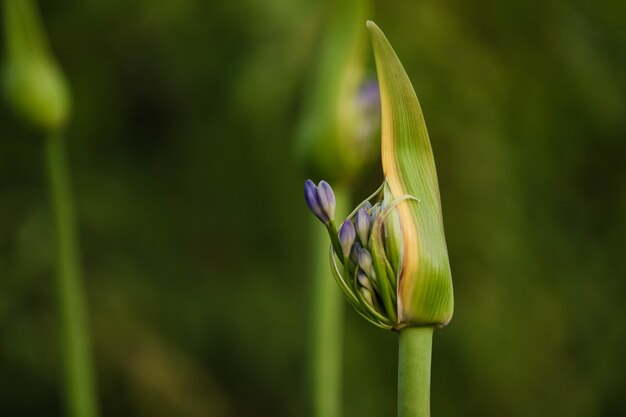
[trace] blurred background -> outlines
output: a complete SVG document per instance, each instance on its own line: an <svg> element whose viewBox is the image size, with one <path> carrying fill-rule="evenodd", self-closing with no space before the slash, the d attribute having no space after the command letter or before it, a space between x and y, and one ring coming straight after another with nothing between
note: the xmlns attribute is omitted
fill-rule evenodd
<svg viewBox="0 0 626 417"><path fill-rule="evenodd" d="M308 260L305 223L310 219L301 193L305 177L293 157L294 135L320 35L326 4L309 0L213 1L40 1L52 46L72 85L75 109L68 135L80 229L102 416L304 416ZM465 2L456 0L377 1L371 16L386 33L412 79L426 117L437 162L457 306L452 323L435 335L431 408L435 416L527 417L536 416L626 416L626 363L624 359L626 303L626 3L528 0ZM57 310L52 274L51 232L41 138L19 123L4 106L0 111L0 416L62 416L63 410ZM344 408L346 416L394 416L397 335L377 330L346 308ZM360 183L355 196L364 199L381 181L380 169L374 164Z"/></svg>

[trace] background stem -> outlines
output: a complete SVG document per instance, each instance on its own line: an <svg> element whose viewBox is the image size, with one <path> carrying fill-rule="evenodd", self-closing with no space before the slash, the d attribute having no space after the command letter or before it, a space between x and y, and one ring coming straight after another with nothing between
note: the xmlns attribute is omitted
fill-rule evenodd
<svg viewBox="0 0 626 417"><path fill-rule="evenodd" d="M83 289L80 277L79 256L73 202L65 154L65 141L61 134L54 134L46 139L46 155L49 183L49 189L55 229L56 269L56 281L62 333L62 344L66 389L66 399L71 417L98 417L95 396L95 390L87 325L87 320Z"/></svg>
<svg viewBox="0 0 626 417"><path fill-rule="evenodd" d="M432 339L434 328L430 327L408 327L400 330L399 341L398 382L398 417L430 417L430 382Z"/></svg>
<svg viewBox="0 0 626 417"><path fill-rule="evenodd" d="M318 221L311 221L311 248L313 255L313 266L311 278L311 304L309 352L309 387L310 417L341 417L341 390L344 307L344 301L337 285L331 275L329 267L329 252L330 242L327 232ZM349 206L349 199L347 191L341 187L334 187L336 199L336 218L343 218Z"/></svg>

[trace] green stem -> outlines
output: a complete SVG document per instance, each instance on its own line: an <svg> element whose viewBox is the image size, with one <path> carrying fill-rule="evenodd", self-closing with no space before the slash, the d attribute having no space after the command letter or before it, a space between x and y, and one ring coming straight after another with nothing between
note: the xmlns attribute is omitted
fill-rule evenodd
<svg viewBox="0 0 626 417"><path fill-rule="evenodd" d="M49 189L55 228L56 270L57 293L61 319L63 353L67 400L70 417L98 417L87 323L86 311L79 264L79 252L72 196L65 154L65 141L61 134L54 134L46 139L46 154L49 182Z"/></svg>
<svg viewBox="0 0 626 417"><path fill-rule="evenodd" d="M398 380L398 417L430 417L430 380L433 327L408 327L400 330L399 341Z"/></svg>
<svg viewBox="0 0 626 417"><path fill-rule="evenodd" d="M330 243L327 232L319 222L315 220L311 227L312 242L310 247L313 254L313 272L311 276L311 304L309 352L309 397L310 409L309 416L314 417L339 417L341 413L341 381L344 301L338 287L330 273L328 256ZM335 187L336 205L336 213L343 215L349 206L349 200L347 191L340 187Z"/></svg>

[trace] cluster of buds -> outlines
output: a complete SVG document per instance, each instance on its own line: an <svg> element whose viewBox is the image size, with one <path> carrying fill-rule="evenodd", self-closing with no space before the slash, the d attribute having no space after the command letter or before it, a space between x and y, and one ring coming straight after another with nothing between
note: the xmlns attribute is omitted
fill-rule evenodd
<svg viewBox="0 0 626 417"><path fill-rule="evenodd" d="M381 140L381 158L385 180L378 190L358 206L337 228L334 219L335 198L330 185L322 180L317 187L310 179L305 182L305 199L309 208L326 226L331 239L330 258L332 272L343 293L359 314L373 324L381 328L399 330L408 326L444 326L450 321L453 311L453 294L450 268L444 232L435 162L421 108L409 79L393 49L380 29L372 22L368 22L376 60L382 117Z"/></svg>
<svg viewBox="0 0 626 417"><path fill-rule="evenodd" d="M385 183L372 195L360 204L356 208L337 228L334 220L335 200L332 188L325 180L316 185L309 179L305 183L305 202L313 214L326 226L331 240L330 255L331 268L336 281L346 298L359 314L371 323L383 329L399 329L397 306L397 287L402 249L402 237L399 221L395 206L402 201L415 198L407 196L393 200Z"/></svg>

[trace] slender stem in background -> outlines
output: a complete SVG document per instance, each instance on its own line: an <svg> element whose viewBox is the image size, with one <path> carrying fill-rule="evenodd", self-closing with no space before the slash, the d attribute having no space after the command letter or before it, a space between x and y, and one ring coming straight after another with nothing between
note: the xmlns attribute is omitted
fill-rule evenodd
<svg viewBox="0 0 626 417"><path fill-rule="evenodd" d="M398 382L398 417L430 417L430 382L433 327L409 327L401 330L399 337Z"/></svg>
<svg viewBox="0 0 626 417"><path fill-rule="evenodd" d="M344 300L330 272L328 255L330 242L326 230L316 221L311 227L312 242L310 248L313 255L313 267L311 277L311 304L309 352L308 364L309 368L309 387L310 417L338 417L342 415L341 393L344 309ZM340 216L345 215L349 206L348 192L343 187L335 187L336 205L336 213Z"/></svg>
<svg viewBox="0 0 626 417"><path fill-rule="evenodd" d="M62 332L62 341L66 389L66 399L71 417L98 417L96 399L84 296L79 263L79 253L72 195L70 184L70 178L66 162L64 138L58 133L49 136L46 141L46 155L49 183L49 189L55 229L56 271L57 292Z"/></svg>

